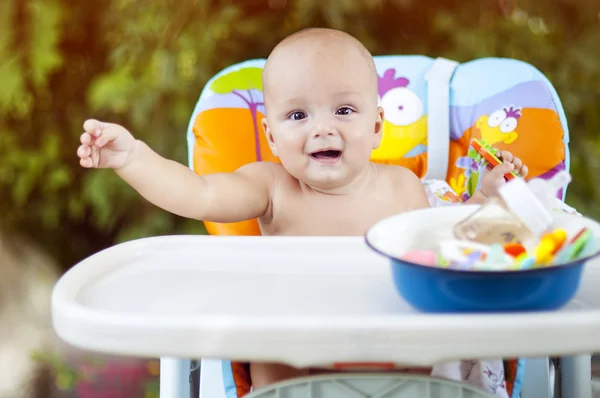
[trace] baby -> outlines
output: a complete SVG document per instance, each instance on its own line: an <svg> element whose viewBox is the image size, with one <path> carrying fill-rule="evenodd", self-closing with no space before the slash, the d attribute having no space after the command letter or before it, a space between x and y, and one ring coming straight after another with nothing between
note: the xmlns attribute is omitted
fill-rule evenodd
<svg viewBox="0 0 600 398"><path fill-rule="evenodd" d="M168 211L184 217L215 222L228 223L257 218L263 235L361 236L371 226L382 219L398 213L429 207L429 202L420 179L407 168L370 163L371 152L381 143L384 112L378 105L378 79L372 55L360 42L344 32L314 28L301 31L287 38L277 45L268 58L263 71L263 87L266 111L262 124L271 150L281 163L263 162L251 163L233 172L199 176L185 166L160 156L119 125L90 120L86 120L77 153L83 168L114 168L116 173L150 202ZM527 167L509 152L501 152L503 164L484 174L480 189L468 203L481 203L485 198L496 194L498 187L505 183L504 174L514 171L522 176L527 175ZM309 369L297 369L279 364L253 363L250 368L254 389L285 379L309 374Z"/></svg>

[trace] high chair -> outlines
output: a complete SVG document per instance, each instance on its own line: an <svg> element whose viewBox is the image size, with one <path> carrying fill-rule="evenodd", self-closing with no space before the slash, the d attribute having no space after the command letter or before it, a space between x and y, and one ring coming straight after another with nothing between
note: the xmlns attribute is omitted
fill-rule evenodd
<svg viewBox="0 0 600 398"><path fill-rule="evenodd" d="M506 149L520 157L529 168L529 178L546 178L563 169L569 170L568 128L561 102L554 88L541 72L529 64L513 59L484 58L461 64L442 58L434 59L423 56L375 56L375 61L379 77L379 101L386 111L381 146L372 152L372 161L408 167L422 179L447 181L455 196L445 188L433 193L442 200L468 199L478 188L482 170L467 156L471 138L483 139L501 150ZM213 77L206 85L191 117L187 133L189 167L199 174L234 171L245 164L256 161L278 161L270 151L260 123L265 113L262 93L261 72L265 59L256 59L230 66ZM506 368L507 380L513 397L532 398L547 398L554 395L554 368L548 358L524 359L508 360ZM242 364L214 359L202 359L200 369L200 398L237 398L250 387L248 368ZM260 235L257 220L230 224L206 223L207 232L214 235ZM182 380L173 377L184 368L186 363L165 359L161 371L162 382ZM581 356L561 366L589 366L589 356ZM172 367L179 367L179 372L171 372Z"/></svg>

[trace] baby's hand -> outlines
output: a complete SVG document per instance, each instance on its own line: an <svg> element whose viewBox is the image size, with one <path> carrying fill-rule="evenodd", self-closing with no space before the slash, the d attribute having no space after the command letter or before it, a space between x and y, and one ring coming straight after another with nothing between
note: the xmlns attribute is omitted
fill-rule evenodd
<svg viewBox="0 0 600 398"><path fill-rule="evenodd" d="M499 188L506 183L504 175L513 172L521 177L525 177L528 173L528 169L519 158L514 156L510 151L501 151L495 155L504 163L495 167L490 171L485 170L481 183L481 193L487 197L497 195Z"/></svg>
<svg viewBox="0 0 600 398"><path fill-rule="evenodd" d="M78 148L77 154L80 159L80 166L87 168L107 168L120 169L125 167L131 160L136 141L134 137L124 128L116 124L104 123L93 119L85 121L83 126L84 132L81 136L80 140L82 145Z"/></svg>

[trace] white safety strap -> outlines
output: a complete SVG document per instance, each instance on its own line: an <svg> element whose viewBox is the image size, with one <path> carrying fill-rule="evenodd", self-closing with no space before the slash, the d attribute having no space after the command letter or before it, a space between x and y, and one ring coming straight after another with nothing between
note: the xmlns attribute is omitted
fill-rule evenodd
<svg viewBox="0 0 600 398"><path fill-rule="evenodd" d="M449 102L450 96L450 82L453 74L459 63L454 61L442 58L437 58L430 69L425 73L425 79L428 83L428 141L427 148L428 158L427 171L424 179L432 179L445 180L447 173L449 157L450 129L450 106Z"/></svg>

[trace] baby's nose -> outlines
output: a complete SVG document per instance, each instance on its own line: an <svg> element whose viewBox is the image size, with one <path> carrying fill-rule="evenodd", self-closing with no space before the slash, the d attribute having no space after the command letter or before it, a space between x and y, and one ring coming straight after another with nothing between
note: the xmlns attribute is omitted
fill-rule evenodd
<svg viewBox="0 0 600 398"><path fill-rule="evenodd" d="M315 138L329 136L333 136L337 134L337 130L333 127L332 126L318 125L313 131L313 137Z"/></svg>

